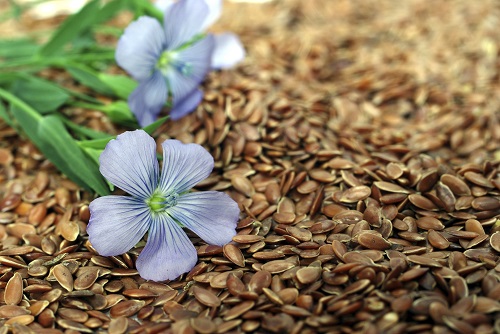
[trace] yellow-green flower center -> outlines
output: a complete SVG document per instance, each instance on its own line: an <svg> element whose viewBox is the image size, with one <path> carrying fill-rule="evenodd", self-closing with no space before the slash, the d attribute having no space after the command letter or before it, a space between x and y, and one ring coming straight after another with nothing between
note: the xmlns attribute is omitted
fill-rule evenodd
<svg viewBox="0 0 500 334"><path fill-rule="evenodd" d="M176 193L166 194L168 195L156 193L149 198L146 202L150 209L154 212L161 212L165 211L169 208L174 206L177 204L178 194Z"/></svg>
<svg viewBox="0 0 500 334"><path fill-rule="evenodd" d="M157 62L157 65L156 65L158 69L166 69L171 62L172 62L173 58L172 56L173 56L172 52L166 51L162 53Z"/></svg>
<svg viewBox="0 0 500 334"><path fill-rule="evenodd" d="M173 51L164 51L159 58L156 64L156 68L160 70L164 75L167 75L169 68L173 68L185 76L190 76L193 72L193 68L192 64L180 60L177 56L177 52Z"/></svg>

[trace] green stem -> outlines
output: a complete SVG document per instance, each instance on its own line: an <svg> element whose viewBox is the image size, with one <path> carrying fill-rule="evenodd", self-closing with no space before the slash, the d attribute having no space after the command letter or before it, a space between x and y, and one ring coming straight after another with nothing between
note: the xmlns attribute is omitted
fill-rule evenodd
<svg viewBox="0 0 500 334"><path fill-rule="evenodd" d="M31 57L23 59L19 59L12 61L5 62L4 64L0 64L0 71L4 71L13 70L19 67L28 66L54 66L59 67L64 65L69 61L73 61L75 60L79 62L93 61L106 60L113 60L115 56L114 51L108 52L93 53L79 54L68 54L60 57L38 58Z"/></svg>

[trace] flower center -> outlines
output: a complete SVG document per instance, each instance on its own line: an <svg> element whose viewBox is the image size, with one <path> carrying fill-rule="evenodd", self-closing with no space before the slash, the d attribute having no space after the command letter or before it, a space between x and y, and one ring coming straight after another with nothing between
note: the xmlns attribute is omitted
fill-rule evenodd
<svg viewBox="0 0 500 334"><path fill-rule="evenodd" d="M176 205L177 204L177 200L179 195L176 193L171 193L166 195L162 194L155 193L153 196L146 201L147 204L153 212L162 212Z"/></svg>
<svg viewBox="0 0 500 334"><path fill-rule="evenodd" d="M166 51L160 55L160 56L157 62L156 67L161 70L164 69L166 69L173 59L173 55L172 52Z"/></svg>
<svg viewBox="0 0 500 334"><path fill-rule="evenodd" d="M175 68L180 73L185 76L190 76L193 72L193 67L191 63L186 62L182 61L177 57L176 52L166 51L162 53L157 62L156 67L158 69L162 72L163 76L167 74L169 67Z"/></svg>

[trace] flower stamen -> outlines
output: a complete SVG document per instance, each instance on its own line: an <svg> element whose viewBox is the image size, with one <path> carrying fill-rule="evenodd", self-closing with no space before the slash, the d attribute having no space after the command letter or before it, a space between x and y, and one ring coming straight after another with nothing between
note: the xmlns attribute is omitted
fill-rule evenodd
<svg viewBox="0 0 500 334"><path fill-rule="evenodd" d="M177 200L179 196L177 193L171 193L166 195L162 194L155 193L147 200L146 201L147 204L152 211L157 213L159 212L163 212L177 204Z"/></svg>

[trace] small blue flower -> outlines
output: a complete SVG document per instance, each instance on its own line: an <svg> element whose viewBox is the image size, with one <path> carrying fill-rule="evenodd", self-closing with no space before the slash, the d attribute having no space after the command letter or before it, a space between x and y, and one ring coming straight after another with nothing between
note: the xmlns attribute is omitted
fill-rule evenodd
<svg viewBox="0 0 500 334"><path fill-rule="evenodd" d="M163 153L163 166L160 174L158 161L156 157L156 142L143 130L137 130L120 134L116 139L109 142L100 157L100 171L106 179L133 196L119 196L115 195L100 197L90 203L91 218L87 230L91 244L103 256L113 256L125 253L137 244L147 232L148 236L146 245L137 259L136 266L142 278L158 281L173 279L190 270L197 263L197 254L195 248L181 227L187 227L208 243L221 246L229 242L236 233L235 229L239 214L238 204L225 193L214 191L188 193L190 189L198 183L208 177L214 166L214 159L202 146L195 144L184 144L176 140L167 140L162 143Z"/></svg>
<svg viewBox="0 0 500 334"><path fill-rule="evenodd" d="M117 45L115 56L118 65L128 72L140 85L131 93L128 99L129 106L141 126L146 126L155 121L167 99L172 97L171 119L177 120L194 110L203 98L203 93L198 87L212 66L216 42L211 34L203 34L204 23L210 15L209 5L203 0L181 0L168 6L165 11L163 28L156 19L144 16L133 22L126 28ZM224 63L228 47L227 40L234 40L234 36L225 36L223 40L224 44L220 49L223 53L218 63Z"/></svg>
<svg viewBox="0 0 500 334"><path fill-rule="evenodd" d="M214 49L212 54L211 63L212 69L226 69L232 67L245 58L245 51L241 42L236 34L224 32L226 33L213 34L214 42ZM209 8L209 13L202 24L201 30L204 31L218 20L222 12L222 0L204 0ZM165 13L169 7L177 2L173 0L156 0L155 5Z"/></svg>

